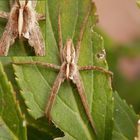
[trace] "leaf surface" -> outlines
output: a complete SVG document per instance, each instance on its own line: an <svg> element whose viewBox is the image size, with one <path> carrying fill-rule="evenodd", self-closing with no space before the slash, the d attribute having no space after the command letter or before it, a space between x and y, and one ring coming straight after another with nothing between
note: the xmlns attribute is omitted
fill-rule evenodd
<svg viewBox="0 0 140 140"><path fill-rule="evenodd" d="M19 106L15 99L15 94L12 87L10 82L8 81L4 71L1 62L0 65L0 80L1 78L0 87L0 139L5 140L18 140L18 139L22 140L26 140L26 126L25 121L20 111Z"/></svg>
<svg viewBox="0 0 140 140"><path fill-rule="evenodd" d="M113 109L115 109L114 114L114 125L113 136L113 140L133 140L137 133L137 121L139 117L140 116L136 115L132 107L129 107L124 100L121 99L117 93L114 93L115 108Z"/></svg>
<svg viewBox="0 0 140 140"><path fill-rule="evenodd" d="M63 43L64 45L68 37L72 38L75 45L77 40L77 39L81 25L82 25L83 19L88 10L91 5L90 0L83 0L85 1L77 0L62 0L61 2L56 0L48 0L46 3L46 38L47 56L42 58L23 58L14 58L14 61L18 62L27 61L34 61L36 60L45 62L54 63L60 65L60 61L58 49L57 45L58 43L58 7L60 8L61 14L62 33L63 39ZM95 136L91 127L88 122L84 109L79 96L75 87L71 82L65 81L61 86L55 103L51 113L54 124L60 128L66 135L66 139L87 140L91 140L95 139ZM113 109L112 94L112 90L110 84L109 76L99 72L87 71L82 71L81 74L83 82L84 82L85 92L96 127L98 133L96 139L101 140L111 140L112 122ZM49 97L51 88L56 77L58 72L53 70L47 69L37 66L32 66L26 65L20 66L14 65L14 68L17 81L21 89L21 93L23 97L28 108L29 113L35 118L38 118L43 116L48 97ZM101 66L107 69L107 65L105 60L105 56L99 59L97 55L104 54L103 41L102 37L93 31L92 26L94 26L96 17L93 11L87 25L81 45L79 64L80 66L91 65Z"/></svg>

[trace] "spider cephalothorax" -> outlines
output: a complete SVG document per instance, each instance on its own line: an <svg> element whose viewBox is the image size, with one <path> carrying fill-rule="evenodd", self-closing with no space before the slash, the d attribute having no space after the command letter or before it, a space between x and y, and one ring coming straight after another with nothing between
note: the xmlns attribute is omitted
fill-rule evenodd
<svg viewBox="0 0 140 140"><path fill-rule="evenodd" d="M71 39L68 39L66 42L66 43L63 49L62 54L59 55L62 55L64 65L61 66L65 67L65 75L67 79L73 79L73 76L76 71L75 58L75 49L73 43Z"/></svg>

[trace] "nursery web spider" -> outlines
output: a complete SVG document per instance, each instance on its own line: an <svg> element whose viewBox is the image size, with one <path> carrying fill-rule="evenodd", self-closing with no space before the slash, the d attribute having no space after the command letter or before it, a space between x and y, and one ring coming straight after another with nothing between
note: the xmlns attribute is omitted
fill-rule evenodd
<svg viewBox="0 0 140 140"><path fill-rule="evenodd" d="M63 83L65 79L67 80L71 80L76 86L83 105L85 112L92 127L95 133L96 133L96 129L94 123L94 122L90 113L89 106L86 99L84 86L80 75L79 70L97 70L102 72L106 74L108 74L112 76L112 72L109 71L104 69L104 68L96 66L81 66L81 67L77 65L80 51L80 47L84 32L86 24L88 21L88 19L92 10L92 8L91 6L85 17L84 18L80 31L76 47L75 48L72 39L68 38L64 47L63 46L62 40L61 25L60 16L60 12L59 10L58 23L58 29L59 41L58 45L59 49L61 62L61 66L56 65L43 62L36 61L32 62L14 62L14 64L19 64L17 65L25 64L38 65L43 66L47 68L52 68L58 70L59 70L59 72L55 80L51 89L50 96L47 103L45 111L45 113L48 119L50 120L50 113L54 103L61 84Z"/></svg>
<svg viewBox="0 0 140 140"><path fill-rule="evenodd" d="M35 52L36 55L43 56L45 55L45 45L44 41L38 22L40 20L44 20L45 18L45 16L41 14L37 14L35 11L37 0L10 0L10 3L11 9L10 13L0 11L0 17L3 18L8 19L8 22L5 28L5 30L0 40L0 56L7 56L10 47L15 41L15 39L19 37L19 38L23 37L27 39L28 39L28 43L34 48Z"/></svg>

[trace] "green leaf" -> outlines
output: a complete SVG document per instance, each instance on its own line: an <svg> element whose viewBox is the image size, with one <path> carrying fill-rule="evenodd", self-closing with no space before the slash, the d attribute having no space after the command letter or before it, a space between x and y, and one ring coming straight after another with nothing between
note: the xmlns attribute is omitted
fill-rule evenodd
<svg viewBox="0 0 140 140"><path fill-rule="evenodd" d="M27 40L23 38L21 39L17 38L19 39L16 39L15 43L10 47L9 51L8 56L25 56L29 55L30 56L35 55L34 53L34 49L29 45ZM37 3L36 12L38 13L45 14L45 5L46 1L44 0L39 1ZM10 10L10 6L9 1L11 0L3 0L5 1L0 1L0 11L4 11L9 12ZM7 25L7 20L0 18L0 37L1 37L5 29L6 23ZM40 27L45 41L45 21L39 21Z"/></svg>
<svg viewBox="0 0 140 140"><path fill-rule="evenodd" d="M0 87L0 139L3 140L15 140L19 139L22 140L26 140L26 129L24 117L22 116L20 111L19 106L15 99L15 94L12 87L10 82L8 81L4 71L2 67L2 65L0 62L0 80L1 78Z"/></svg>
<svg viewBox="0 0 140 140"><path fill-rule="evenodd" d="M140 0L137 0L136 2L138 7L140 8Z"/></svg>
<svg viewBox="0 0 140 140"><path fill-rule="evenodd" d="M59 137L64 135L63 132L62 132L57 128L53 125L50 125L48 122L47 118L44 117L37 120L34 119L28 116L27 118L27 114L26 113L26 118L28 122L28 139L31 140L29 139L33 140L31 139L35 140L35 136L37 140L39 136L41 140L46 140L46 136L48 139L49 140L51 140L56 137ZM37 133L34 133L35 132Z"/></svg>
<svg viewBox="0 0 140 140"><path fill-rule="evenodd" d="M47 137L51 139L57 137L63 136L63 133L57 128L53 125L48 124L48 123L47 119L43 118L41 118L37 120L33 119L29 114L26 109L26 107L22 98L20 94L20 92L16 82L14 78L15 78L14 75L13 69L11 63L12 65L12 59L9 57L0 57L0 61L1 61L4 67L4 69L7 75L8 79L12 84L13 88L14 86L14 91L16 92L16 96L20 106L21 110L25 116L26 122L27 120L27 126L28 124L27 130L28 138L29 140L32 139L33 133L35 131L37 132L35 136L38 135L38 137L43 134L45 138L46 137ZM44 139L41 136L42 140Z"/></svg>
<svg viewBox="0 0 140 140"><path fill-rule="evenodd" d="M48 136L46 133L42 133L44 132L37 130L39 129L34 129L34 127L30 127L29 125L28 129L29 131L28 136L28 140L40 140L38 139L43 140L52 140L52 137Z"/></svg>
<svg viewBox="0 0 140 140"><path fill-rule="evenodd" d="M35 61L35 60L52 63L59 64L60 66L60 61L58 49L58 30L57 26L58 20L58 6L61 10L61 19L62 27L63 43L66 43L67 38L71 37L76 45L77 39L82 22L85 15L86 14L90 4L90 0L83 0L85 1L77 0L64 0L60 1L54 0L48 0L46 3L46 22L46 43L47 57L29 58L22 57L14 58L14 61L18 62L27 61ZM88 140L92 140L96 138L91 127L88 122L83 106L77 92L76 86L72 84L68 81L65 81L61 86L55 103L51 113L54 124L60 128L65 134L65 139L74 139L81 140L81 139ZM87 99L90 107L91 113L95 122L97 133L96 140L110 140L112 136L112 124L113 110L112 91L109 76L106 75L99 72L87 71L81 72L82 79L84 83ZM50 90L56 77L58 72L49 69L41 68L43 67L25 65L21 66L14 65L16 79L21 89L21 94L25 101L25 103L28 108L28 112L36 119L43 116L47 100L50 94ZM89 19L84 36L82 41L79 61L79 65L98 65L103 67L107 69L107 65L105 60L104 53L103 41L102 37L93 31L92 27L95 23L96 16L95 16L93 11ZM99 58L100 53L103 57Z"/></svg>
<svg viewBox="0 0 140 140"><path fill-rule="evenodd" d="M37 119L36 123L32 124L34 123L31 124L31 122L28 126L28 140L39 140L37 139L44 140L51 140L56 137L63 136L62 132L60 136L60 131L61 130L57 129L59 131L56 131L56 128L52 127L50 127L50 130L48 126L50 124L45 123L47 122L46 119L43 118L42 120L42 118L38 120ZM53 128L54 130L51 129ZM52 130L52 134L51 132ZM44 123L43 121L44 120Z"/></svg>
<svg viewBox="0 0 140 140"><path fill-rule="evenodd" d="M129 107L126 103L126 102L121 99L117 93L114 93L115 108L113 109L115 110L114 113L114 125L113 136L113 140L133 140L137 133L137 126L136 128L137 124L137 121L139 117L140 116L136 115L132 107Z"/></svg>

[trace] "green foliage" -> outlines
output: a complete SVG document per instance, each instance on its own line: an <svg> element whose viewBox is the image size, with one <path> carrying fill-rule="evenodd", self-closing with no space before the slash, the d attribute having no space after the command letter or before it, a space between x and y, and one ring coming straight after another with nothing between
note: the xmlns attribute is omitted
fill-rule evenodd
<svg viewBox="0 0 140 140"><path fill-rule="evenodd" d="M52 63L59 64L58 60L60 59L58 55L57 42L57 37L58 31L57 27L58 9L58 2L61 10L62 31L63 39L64 44L66 40L70 36L76 42L79 31L85 15L89 7L90 1L88 0L80 2L76 1L71 1L66 6L65 1L60 2L53 0L47 2L47 16L51 19L47 18L47 28L46 40L48 55L43 58L14 58L14 61L30 61L35 60L46 61ZM82 105L77 92L74 85L72 85L68 82L64 82L61 87L57 97L56 102L51 113L53 122L67 134L67 138L70 137L74 139L85 139L89 140L94 138L94 134L91 127L89 125ZM91 71L89 72L81 72L82 77L84 82L86 93L87 98L91 108L92 115L95 122L98 134L96 139L111 139L111 133L108 132L112 130L112 118L113 112L112 97L112 93L109 80L109 76L96 72ZM38 118L44 115L44 111L47 100L49 96L51 87L53 83L57 73L53 71L35 66L29 66L14 66L15 74L17 78L17 82L22 90L22 95L28 108L29 112L34 118ZM101 36L96 33L91 31L91 27L96 23L91 22L94 17L91 15L90 19L87 26L81 46L82 46L79 61L79 65L99 65L103 67L107 68L106 64L105 59L100 59L96 56L103 51L103 42ZM48 44L52 42L54 44ZM51 18L50 14L51 12Z"/></svg>
<svg viewBox="0 0 140 140"><path fill-rule="evenodd" d="M17 94L17 99L23 112L25 113L26 120L28 123L28 139L31 140L50 140L54 139L71 140L117 140L117 138L121 138L121 140L126 140L127 134L128 132L128 139L132 139L136 132L135 128L136 122L138 118L132 110L126 104L122 102L119 96L115 94L113 98L110 76L96 71L86 71L80 72L84 84L86 95L90 108L90 109L97 131L96 137L89 123L79 96L78 95L77 90L73 84L68 81L66 81L62 84L53 108L51 114L54 125L49 125L46 118L39 118L44 116L44 111L48 98L50 94L50 90L56 77L59 72L52 70L37 66L26 65L18 66L13 64L14 72L12 68L11 63L13 61L17 62L34 61L38 60L44 62L52 63L60 65L60 61L58 49L58 7L60 7L61 13L63 44L65 44L67 38L72 38L75 45L83 19L90 5L90 0L80 1L82 0L60 0L62 1L54 0L47 0L46 4L41 1L38 2L37 11L44 12L42 6L46 6L46 26L44 21L40 25L46 41L46 57L16 57L10 58L6 57L0 58L3 63L5 69L9 79L10 79ZM89 65L94 65L103 67L108 69L105 57L99 58L99 54L104 54L103 38L98 33L94 32L92 27L96 24L95 6L92 13L90 16L81 45L80 56L78 65L82 66ZM9 55L28 55L33 53L28 46L19 44L18 40L11 49ZM22 140L26 135L26 131L22 129L21 125L18 120L17 126L23 131L14 132L16 130L9 129L5 131L0 125L0 139L3 133L4 130L7 137L10 130L17 139ZM12 99L10 91L7 91L5 95L10 97L6 100ZM4 83L4 80L1 80L0 85L6 86L10 83ZM24 119L19 114L22 123ZM10 124L14 124L15 120L12 120ZM17 82L13 79L15 74ZM128 115L129 116L128 120L124 118ZM9 138L3 138L3 140L7 140ZM11 103L15 104L14 99ZM3 71L0 74L5 75ZM4 31L1 29L0 34ZM5 1L2 5L6 5ZM4 94L0 93L0 97ZM119 113L115 112L119 109ZM13 114L14 118L17 114ZM114 128L113 125L113 119L114 121ZM60 130L56 129L57 126ZM25 50L26 46L28 50ZM129 126L129 122L132 124ZM124 127L128 128L124 130ZM11 120L8 116L6 117ZM113 133L113 139L112 136L112 131ZM16 107L12 109L17 108L17 104ZM124 114L124 109L126 113Z"/></svg>
<svg viewBox="0 0 140 140"><path fill-rule="evenodd" d="M137 0L137 5L140 9L140 0Z"/></svg>
<svg viewBox="0 0 140 140"><path fill-rule="evenodd" d="M136 128L137 121L139 116L136 115L132 107L129 107L124 100L121 100L121 99L117 93L114 93L115 108L114 109L114 123L115 121L114 125L113 136L113 140L133 140L136 135L137 129L136 131L137 126Z"/></svg>
<svg viewBox="0 0 140 140"><path fill-rule="evenodd" d="M15 140L19 139L22 140L26 140L26 121L25 121L23 116L22 116L20 111L19 106L15 99L15 94L10 82L8 80L6 76L2 67L2 65L0 62L0 80L1 78L0 87L0 139L3 140Z"/></svg>

